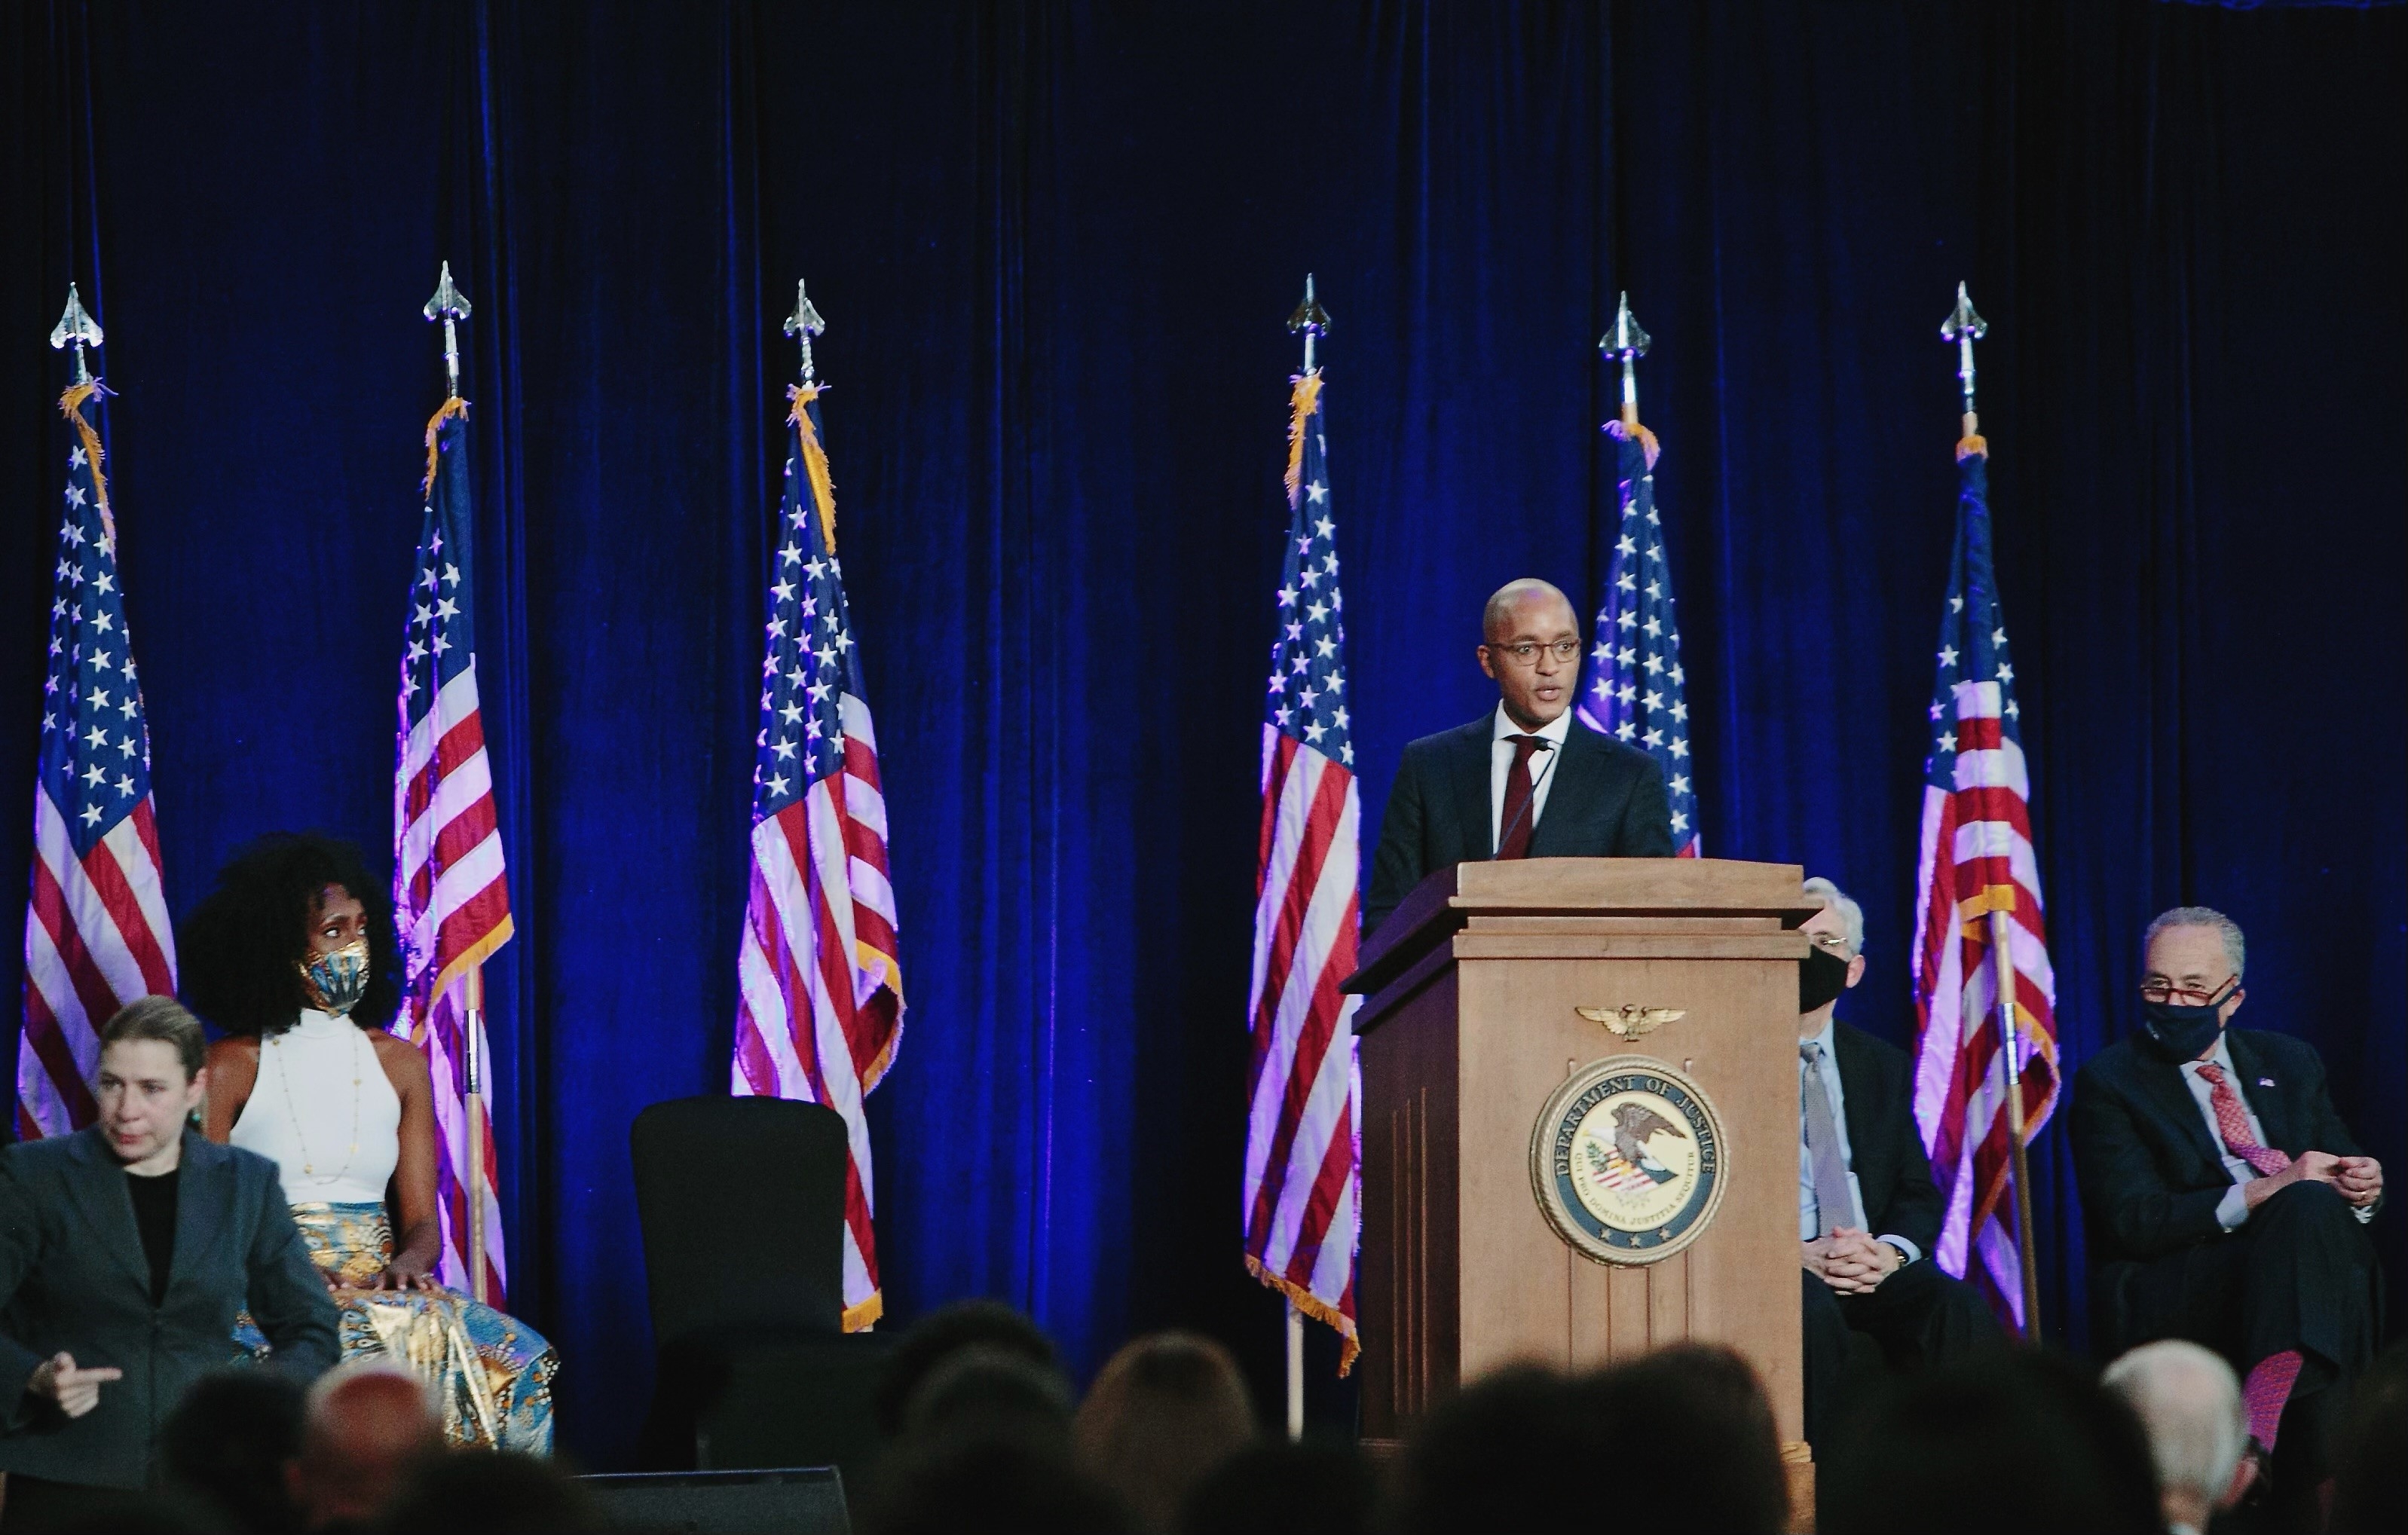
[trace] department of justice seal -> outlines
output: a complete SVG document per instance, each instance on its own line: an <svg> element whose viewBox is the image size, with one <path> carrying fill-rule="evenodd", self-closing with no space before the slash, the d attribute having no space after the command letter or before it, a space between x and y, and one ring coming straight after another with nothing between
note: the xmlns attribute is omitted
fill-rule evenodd
<svg viewBox="0 0 2408 1535"><path fill-rule="evenodd" d="M1594 1062L1575 1072L1551 1096L1534 1128L1529 1156L1533 1191L1548 1221L1567 1242L1594 1260L1615 1265L1650 1264L1682 1250L1703 1231L1716 1211L1726 1179L1726 1147L1720 1117L1706 1096L1681 1073L1648 1056L1621 1055Z"/></svg>

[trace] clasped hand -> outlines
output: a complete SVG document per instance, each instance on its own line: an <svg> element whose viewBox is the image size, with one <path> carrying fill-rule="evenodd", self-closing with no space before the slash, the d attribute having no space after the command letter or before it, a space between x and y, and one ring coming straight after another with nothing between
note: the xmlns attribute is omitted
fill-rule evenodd
<svg viewBox="0 0 2408 1535"><path fill-rule="evenodd" d="M2256 1196L2247 1201L2252 1208L2275 1192L2294 1183L2311 1181L2328 1184L2351 1205L2363 1208L2372 1205L2383 1193L2383 1172L2379 1162L2372 1156L2340 1156L2318 1151L2305 1151L2280 1173L2255 1181L2247 1187Z"/></svg>
<svg viewBox="0 0 2408 1535"><path fill-rule="evenodd" d="M1878 1241L1862 1229L1842 1227L1823 1237L1802 1243L1802 1265L1840 1293L1870 1293L1899 1267L1899 1255L1889 1244Z"/></svg>
<svg viewBox="0 0 2408 1535"><path fill-rule="evenodd" d="M39 1364L27 1381L26 1391L55 1400L69 1418L82 1417L97 1405L102 1384L122 1379L122 1370L113 1367L79 1369L71 1355L63 1351Z"/></svg>

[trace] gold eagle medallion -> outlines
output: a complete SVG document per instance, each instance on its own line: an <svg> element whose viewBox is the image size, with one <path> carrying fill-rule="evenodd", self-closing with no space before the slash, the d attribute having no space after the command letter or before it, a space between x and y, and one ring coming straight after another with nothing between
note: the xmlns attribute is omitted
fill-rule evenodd
<svg viewBox="0 0 2408 1535"><path fill-rule="evenodd" d="M1681 1251L1703 1232L1718 1208L1727 1175L1727 1150L1720 1116L1703 1092L1684 1074L1649 1056L1621 1055L1594 1062L1573 1072L1551 1096L1532 1129L1529 1169L1534 1195L1548 1223L1567 1243L1595 1261L1616 1265L1649 1264Z"/></svg>

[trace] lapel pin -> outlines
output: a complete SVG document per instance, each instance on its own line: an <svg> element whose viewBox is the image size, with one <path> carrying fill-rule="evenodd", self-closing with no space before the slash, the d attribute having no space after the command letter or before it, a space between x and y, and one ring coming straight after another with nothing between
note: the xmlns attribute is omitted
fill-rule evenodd
<svg viewBox="0 0 2408 1535"><path fill-rule="evenodd" d="M2261 1077L2257 1080L2257 1085L2264 1087L2274 1087L2277 1083L2270 1077Z"/></svg>

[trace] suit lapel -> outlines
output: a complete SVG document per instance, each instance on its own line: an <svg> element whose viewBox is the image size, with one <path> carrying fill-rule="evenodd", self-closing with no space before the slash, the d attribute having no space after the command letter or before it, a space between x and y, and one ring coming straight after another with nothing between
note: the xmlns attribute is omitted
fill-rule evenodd
<svg viewBox="0 0 2408 1535"><path fill-rule="evenodd" d="M222 1216L231 1207L229 1184L233 1176L231 1160L221 1148L198 1135L187 1131L179 1168L175 1242L170 1268L170 1287L191 1277L209 1248L223 1233Z"/></svg>
<svg viewBox="0 0 2408 1535"><path fill-rule="evenodd" d="M2137 1045L2133 1054L2137 1090L2175 1127L2209 1172L2223 1176L2222 1149L2212 1140L2199 1106L2178 1067L2146 1054Z"/></svg>
<svg viewBox="0 0 2408 1535"><path fill-rule="evenodd" d="M1553 753L1555 759L1548 787L1547 808L1555 812L1552 816L1541 814L1534 826L1529 857L1555 856L1578 808L1594 803L1590 782L1598 762L1576 720L1560 747Z"/></svg>
<svg viewBox="0 0 2408 1535"><path fill-rule="evenodd" d="M139 1284L147 1298L150 1272L143 1251L122 1168L101 1145L101 1130L94 1126L78 1133L72 1140L74 1172L65 1180L70 1199L120 1269Z"/></svg>
<svg viewBox="0 0 2408 1535"><path fill-rule="evenodd" d="M2225 1039L2233 1066L2235 1087L2258 1120L2265 1144L2295 1157L2305 1147L2294 1132L2286 1084L2282 1084L2249 1035L2227 1027Z"/></svg>
<svg viewBox="0 0 2408 1535"><path fill-rule="evenodd" d="M1458 818L1464 829L1463 844L1472 857L1484 860L1495 855L1495 828L1492 823L1490 772L1493 746L1493 713L1465 727L1453 761L1453 792Z"/></svg>
<svg viewBox="0 0 2408 1535"><path fill-rule="evenodd" d="M1880 1112L1888 1106L1881 1098L1878 1072L1868 1068L1856 1040L1845 1029L1834 1026L1833 1033L1832 1068L1839 1073L1853 1169L1867 1191L1867 1205L1874 1203L1870 1191L1885 1147L1880 1133ZM1877 1218L1874 1210L1866 1211L1868 1221Z"/></svg>

